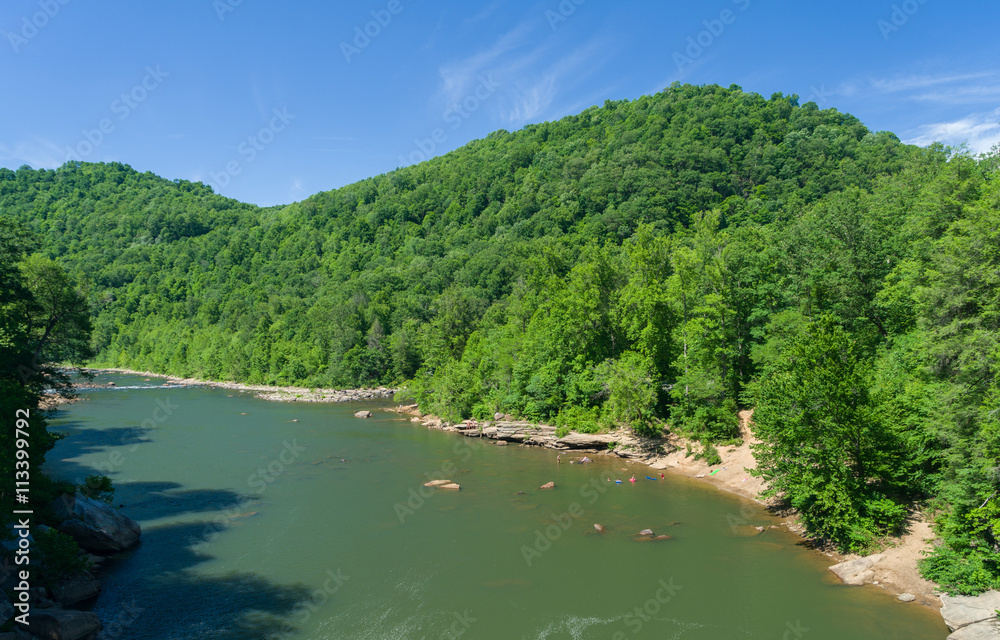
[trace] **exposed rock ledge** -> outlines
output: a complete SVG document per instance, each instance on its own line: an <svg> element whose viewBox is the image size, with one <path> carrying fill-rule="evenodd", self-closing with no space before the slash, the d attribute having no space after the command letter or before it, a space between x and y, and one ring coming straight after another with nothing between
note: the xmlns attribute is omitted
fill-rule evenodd
<svg viewBox="0 0 1000 640"><path fill-rule="evenodd" d="M1000 640L1000 621L997 617L997 611L1000 607L1000 591L989 591L977 596L953 596L941 595L943 605L941 614L947 625L953 632L947 640Z"/></svg>
<svg viewBox="0 0 1000 640"><path fill-rule="evenodd" d="M628 437L621 433L607 434L587 434L572 432L561 438L556 435L556 427L524 421L507 421L503 420L480 423L470 421L454 424L434 418L430 418L422 421L427 426L447 431L457 432L469 437L480 437L539 446L560 450L586 450L601 451L621 442Z"/></svg>

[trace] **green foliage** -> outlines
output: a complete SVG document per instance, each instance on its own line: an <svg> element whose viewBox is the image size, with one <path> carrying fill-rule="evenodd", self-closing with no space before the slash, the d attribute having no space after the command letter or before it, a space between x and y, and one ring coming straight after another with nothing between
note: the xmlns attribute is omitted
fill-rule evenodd
<svg viewBox="0 0 1000 640"><path fill-rule="evenodd" d="M34 548L38 553L42 562L41 577L44 584L50 587L59 583L64 579L81 573L91 568L91 561L83 555L77 543L68 535L53 529L49 529L34 534Z"/></svg>
<svg viewBox="0 0 1000 640"><path fill-rule="evenodd" d="M975 595L991 589L1000 589L1000 554L994 553L971 552L961 553L946 545L937 547L926 557L919 561L920 571L924 577L937 583L946 594L953 595Z"/></svg>
<svg viewBox="0 0 1000 640"><path fill-rule="evenodd" d="M84 483L79 486L80 492L87 497L104 501L110 504L113 500L114 496L114 488L111 479L106 475L88 475Z"/></svg>
<svg viewBox="0 0 1000 640"><path fill-rule="evenodd" d="M1000 188L996 150L977 159L938 145L918 150L886 132L870 132L854 117L776 94L769 99L739 89L675 84L657 95L605 104L559 120L496 133L434 160L375 177L286 206L263 209L220 197L203 184L167 180L118 164L68 163L56 170L0 170L0 413L34 405L42 389L66 383L54 362L86 359L92 346L99 364L206 378L315 387L399 384L427 411L448 419L487 418L497 411L578 430L625 425L655 435L664 423L701 442L703 457L739 437L737 409L755 403L762 472L801 512L810 530L850 549L867 549L896 528L908 503L923 500L938 511L942 550L961 570L948 583L976 591L997 577L1000 434ZM34 430L33 463L54 440L43 428ZM0 462L0 494L9 501L11 477ZM2 432L0 448L10 450L9 432Z"/></svg>
<svg viewBox="0 0 1000 640"><path fill-rule="evenodd" d="M715 446L710 443L703 443L701 452L695 455L695 459L699 459L704 460L707 465L712 466L718 465L722 463L722 460Z"/></svg>
<svg viewBox="0 0 1000 640"><path fill-rule="evenodd" d="M89 347L90 319L84 291L54 261L29 253L37 248L37 241L28 228L6 217L0 217L0 414L8 417L10 427L0 430L0 475L0 526L11 518L15 488L15 440L24 440L30 456L33 481L42 482L42 476L34 471L42 466L46 453L58 438L47 431L45 414L37 408L43 393L50 390L69 396L68 374L56 364L79 362L92 354Z"/></svg>
<svg viewBox="0 0 1000 640"><path fill-rule="evenodd" d="M605 361L597 368L596 378L608 394L604 409L605 417L612 422L629 426L637 433L643 435L656 435L660 429L653 419L656 400L656 393L652 378L652 364L649 358L630 351L623 354L622 359Z"/></svg>
<svg viewBox="0 0 1000 640"><path fill-rule="evenodd" d="M588 409L578 406L568 406L561 410L555 421L557 437L562 437L573 431L580 433L597 433L602 431L599 412L596 408Z"/></svg>
<svg viewBox="0 0 1000 640"><path fill-rule="evenodd" d="M881 420L876 401L869 394L871 366L847 332L830 316L823 316L787 346L781 359L767 367L751 391L755 406L755 432L762 441L753 447L758 466L752 473L768 481L767 496L781 496L798 510L809 533L831 539L847 551L863 551L872 547L879 537L895 532L903 521L906 509L891 498L896 489L894 482L896 469L905 463L894 435Z"/></svg>

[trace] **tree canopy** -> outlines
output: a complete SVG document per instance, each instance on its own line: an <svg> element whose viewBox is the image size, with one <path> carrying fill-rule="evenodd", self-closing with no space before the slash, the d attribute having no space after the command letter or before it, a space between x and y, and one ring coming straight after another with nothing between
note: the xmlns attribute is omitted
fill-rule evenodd
<svg viewBox="0 0 1000 640"><path fill-rule="evenodd" d="M855 117L776 93L769 100L739 87L677 85L633 101L610 101L561 120L493 133L449 154L280 207L261 208L220 197L203 184L163 179L120 164L69 163L56 170L0 169L0 212L35 232L39 242L3 264L0 294L9 306L31 285L38 314L16 330L42 337L50 324L66 329L47 348L50 359L83 352L85 308L69 292L71 282L89 306L96 363L203 378L314 386L404 385L425 409L450 417L487 417L498 411L587 431L622 423L649 435L669 427L709 444L739 438L736 410L755 406L761 470L775 492L799 507L809 528L848 549L868 548L900 526L905 507L916 501L938 510L944 543L925 565L926 573L957 590L983 588L1000 580L998 368L1000 316L997 153L978 158L950 148L905 146L892 133L868 131Z"/></svg>

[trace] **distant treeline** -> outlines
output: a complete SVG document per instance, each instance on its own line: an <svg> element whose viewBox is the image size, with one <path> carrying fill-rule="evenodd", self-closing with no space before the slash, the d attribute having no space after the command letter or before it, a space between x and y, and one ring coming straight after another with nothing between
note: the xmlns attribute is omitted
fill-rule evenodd
<svg viewBox="0 0 1000 640"><path fill-rule="evenodd" d="M925 564L927 574L960 591L1000 586L1000 392L996 376L1000 353L1000 187L997 154L978 158L938 146L922 149L902 144L894 134L869 132L856 118L778 93L769 99L739 89L674 85L658 95L617 102L513 133L499 131L442 157L318 195L289 206L263 209L222 198L202 184L167 180L117 164L68 164L54 171L0 170L0 212L35 229L45 256L57 260L79 283L92 305L93 347L101 364L257 383L345 386L403 383L425 410L453 417L485 417L499 411L586 431L625 423L643 434L670 428L702 441L701 455L714 456L712 444L739 438L737 409L755 407L760 474L801 513L810 530L854 551L870 548L902 527L907 507L916 501L940 510L944 543Z"/></svg>

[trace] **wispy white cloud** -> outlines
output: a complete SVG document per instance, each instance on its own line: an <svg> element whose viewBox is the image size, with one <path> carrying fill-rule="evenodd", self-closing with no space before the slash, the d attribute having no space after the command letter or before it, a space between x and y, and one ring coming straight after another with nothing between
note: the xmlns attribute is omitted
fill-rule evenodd
<svg viewBox="0 0 1000 640"><path fill-rule="evenodd" d="M499 103L500 105L501 118L507 122L513 124L525 123L534 119L551 105L557 93L555 75L546 74L528 86L518 85L508 90Z"/></svg>
<svg viewBox="0 0 1000 640"><path fill-rule="evenodd" d="M931 75L917 75L903 76L887 79L870 79L871 88L878 94L889 96L896 95L908 100L953 105L967 105L987 103L996 103L1000 98L1000 73L993 71L983 71L970 73L954 73Z"/></svg>
<svg viewBox="0 0 1000 640"><path fill-rule="evenodd" d="M456 61L441 67L439 71L442 81L441 93L445 101L450 104L457 102L466 96L474 85L479 82L478 75L488 70L496 70L500 57L524 45L533 26L531 22L525 21L501 36L488 48L464 59Z"/></svg>
<svg viewBox="0 0 1000 640"><path fill-rule="evenodd" d="M66 149L49 140L36 138L30 141L23 141L11 145L0 143L0 166L16 169L20 166L26 164L36 169L43 168L57 168L66 162L67 156Z"/></svg>
<svg viewBox="0 0 1000 640"><path fill-rule="evenodd" d="M992 111L972 114L957 121L928 124L916 128L904 142L921 146L926 146L934 142L939 142L952 146L958 146L966 142L972 154L986 153L991 150L994 145L1000 143L1000 108Z"/></svg>
<svg viewBox="0 0 1000 640"><path fill-rule="evenodd" d="M560 58L536 74L533 80L518 82L508 94L508 101L501 108L501 117L509 123L519 125L535 120L546 113L558 96L559 87L566 84L566 78L572 78L573 83L578 82L594 69L593 60L607 49L608 43L601 39L594 38L567 55ZM527 66L521 60L519 66ZM533 54L531 58L539 57Z"/></svg>
<svg viewBox="0 0 1000 640"><path fill-rule="evenodd" d="M871 86L879 92L888 93L925 89L929 87L964 82L971 80L977 80L988 77L995 76L996 72L976 72L978 73L958 74L920 75L901 76L889 79L871 79Z"/></svg>
<svg viewBox="0 0 1000 640"><path fill-rule="evenodd" d="M469 28L491 17L495 12L499 8L504 4L501 0L494 0L494 1L474 15L468 18L463 21L463 28Z"/></svg>
<svg viewBox="0 0 1000 640"><path fill-rule="evenodd" d="M290 201L297 201L302 199L306 194L306 183L304 179L300 177L292 177L291 186L289 192L289 197Z"/></svg>
<svg viewBox="0 0 1000 640"><path fill-rule="evenodd" d="M1000 101L1000 83L989 85L980 85L960 87L955 87L947 90L925 93L914 97L918 100L949 104L973 104L986 102L993 103Z"/></svg>
<svg viewBox="0 0 1000 640"><path fill-rule="evenodd" d="M484 77L496 77L502 86L490 108L499 120L511 126L518 126L542 119L556 101L561 91L582 81L600 65L594 61L605 56L613 43L596 36L567 54L559 50L558 43L551 37L538 38L535 32L543 23L529 20L521 23L482 51L441 68L442 85L438 93L442 103L448 108L469 96Z"/></svg>

